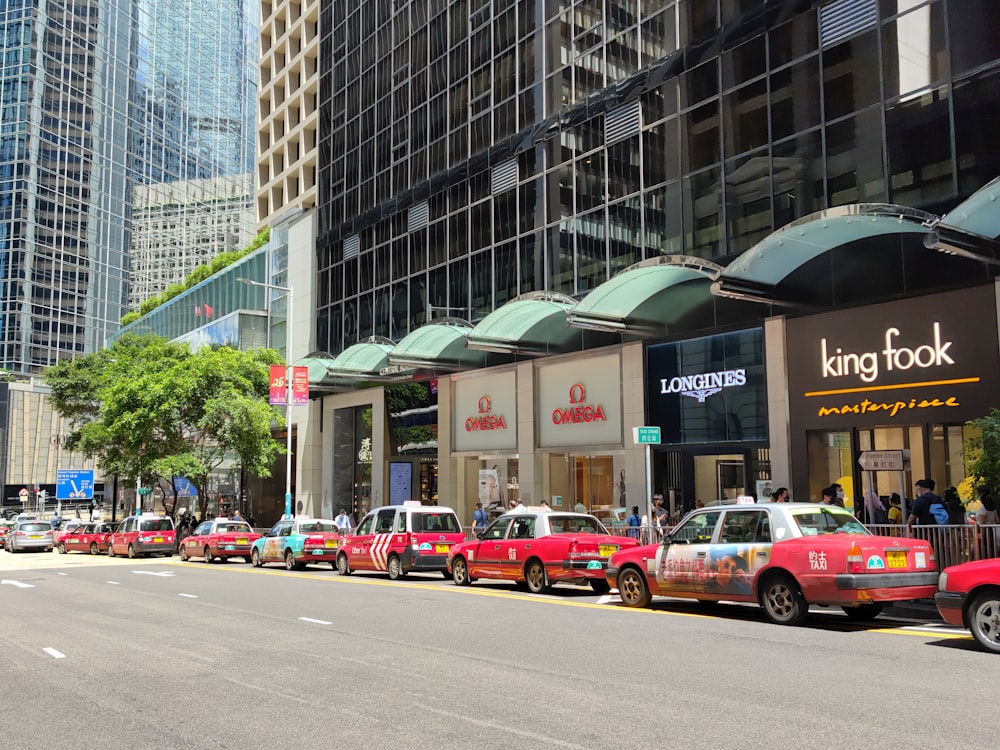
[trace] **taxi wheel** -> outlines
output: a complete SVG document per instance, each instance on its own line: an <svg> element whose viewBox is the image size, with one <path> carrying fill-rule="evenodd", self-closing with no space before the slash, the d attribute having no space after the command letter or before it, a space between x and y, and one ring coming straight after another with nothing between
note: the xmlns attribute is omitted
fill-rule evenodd
<svg viewBox="0 0 1000 750"><path fill-rule="evenodd" d="M533 558L527 565L525 569L525 581L530 592L538 594L547 591L549 587L547 583L544 568L539 560Z"/></svg>
<svg viewBox="0 0 1000 750"><path fill-rule="evenodd" d="M284 557L286 570L293 570L297 568L295 563L293 554L291 550L287 550Z"/></svg>
<svg viewBox="0 0 1000 750"><path fill-rule="evenodd" d="M182 542L180 549L180 558L182 562L188 562L189 558L186 547Z"/></svg>
<svg viewBox="0 0 1000 750"><path fill-rule="evenodd" d="M203 556L206 563L213 563L213 557L209 546L206 546L203 551Z"/></svg>
<svg viewBox="0 0 1000 750"><path fill-rule="evenodd" d="M455 584L461 586L467 586L471 584L467 563L463 557L455 557L452 562L452 579Z"/></svg>
<svg viewBox="0 0 1000 750"><path fill-rule="evenodd" d="M1000 590L992 589L977 595L972 601L967 612L966 618L972 634L981 647L989 651L1000 654Z"/></svg>
<svg viewBox="0 0 1000 750"><path fill-rule="evenodd" d="M780 574L771 577L765 582L760 596L761 604L770 620L776 624L789 625L797 625L802 623L808 615L808 605L796 581L789 576Z"/></svg>
<svg viewBox="0 0 1000 750"><path fill-rule="evenodd" d="M107 552L108 556L113 558L116 556L113 547L109 541Z"/></svg>
<svg viewBox="0 0 1000 750"><path fill-rule="evenodd" d="M250 559L250 563L255 567L262 567L259 552L253 548Z"/></svg>
<svg viewBox="0 0 1000 750"><path fill-rule="evenodd" d="M90 553L90 554L95 556L99 554L99 548L97 544L93 542L92 542L89 549Z"/></svg>
<svg viewBox="0 0 1000 750"><path fill-rule="evenodd" d="M66 554L67 552L65 545L63 542L59 542L57 549L60 554Z"/></svg>
<svg viewBox="0 0 1000 750"><path fill-rule="evenodd" d="M135 559L137 556L135 551L133 545L129 544L127 554L129 559Z"/></svg>
<svg viewBox="0 0 1000 750"><path fill-rule="evenodd" d="M606 579L595 579L590 579L590 585L593 591L598 594L607 594L610 590L610 585Z"/></svg>
<svg viewBox="0 0 1000 750"><path fill-rule="evenodd" d="M339 574L345 576L350 575L351 571L346 554L342 553L338 555L336 562L336 568Z"/></svg>
<svg viewBox="0 0 1000 750"><path fill-rule="evenodd" d="M402 569L401 562L397 555L393 554L388 558L387 565L387 570L389 579L395 581L403 577L404 573Z"/></svg>
<svg viewBox="0 0 1000 750"><path fill-rule="evenodd" d="M625 606L640 608L648 606L652 598L644 575L637 569L633 567L628 567L620 570L617 581L619 594Z"/></svg>
<svg viewBox="0 0 1000 750"><path fill-rule="evenodd" d="M883 608L882 603L874 602L852 607L842 607L847 617L853 621L866 622L874 620L881 612Z"/></svg>

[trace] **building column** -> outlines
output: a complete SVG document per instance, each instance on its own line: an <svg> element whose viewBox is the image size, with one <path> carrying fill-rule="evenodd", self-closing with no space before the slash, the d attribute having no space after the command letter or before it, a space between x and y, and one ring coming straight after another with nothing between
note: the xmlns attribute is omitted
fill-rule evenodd
<svg viewBox="0 0 1000 750"><path fill-rule="evenodd" d="M790 447L790 431L788 393L787 362L785 318L781 316L766 319L764 325L764 335L766 386L768 405L768 432L770 451L772 485L776 490L778 486L792 487L792 467ZM808 488L802 487L804 493L808 496ZM798 499L794 490L791 499Z"/></svg>

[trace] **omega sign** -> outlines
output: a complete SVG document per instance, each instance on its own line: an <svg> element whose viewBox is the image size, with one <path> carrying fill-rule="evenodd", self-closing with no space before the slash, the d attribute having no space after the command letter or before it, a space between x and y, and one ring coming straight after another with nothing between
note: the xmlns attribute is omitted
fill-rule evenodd
<svg viewBox="0 0 1000 750"><path fill-rule="evenodd" d="M553 410L551 417L553 424L558 425L598 422L607 422L603 406L599 405L595 407L586 403L586 391L584 385L578 382L569 388L569 407L559 407Z"/></svg>
<svg viewBox="0 0 1000 750"><path fill-rule="evenodd" d="M478 401L478 415L465 419L465 429L468 432L485 431L506 430L507 426L503 415L492 414L492 405L489 396L483 394Z"/></svg>
<svg viewBox="0 0 1000 750"><path fill-rule="evenodd" d="M744 368L691 375L685 375L674 377L670 379L660 379L661 389L661 394L669 394L676 393L697 399L699 403L704 403L706 398L720 392L725 388L742 386L746 384L746 372Z"/></svg>

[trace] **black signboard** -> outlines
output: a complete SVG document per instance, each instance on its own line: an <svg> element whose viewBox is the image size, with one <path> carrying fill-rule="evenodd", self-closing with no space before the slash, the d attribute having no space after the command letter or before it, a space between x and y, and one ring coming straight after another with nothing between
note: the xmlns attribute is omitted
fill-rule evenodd
<svg viewBox="0 0 1000 750"><path fill-rule="evenodd" d="M931 423L936 424L959 423L985 415L1000 402L995 388L1000 372L997 333L997 307L994 287L990 285L787 320L786 337L790 414L794 429L833 429Z"/></svg>
<svg viewBox="0 0 1000 750"><path fill-rule="evenodd" d="M647 424L661 426L662 444L767 441L768 435L763 340L763 329L754 329L671 343L649 346L646 353Z"/></svg>

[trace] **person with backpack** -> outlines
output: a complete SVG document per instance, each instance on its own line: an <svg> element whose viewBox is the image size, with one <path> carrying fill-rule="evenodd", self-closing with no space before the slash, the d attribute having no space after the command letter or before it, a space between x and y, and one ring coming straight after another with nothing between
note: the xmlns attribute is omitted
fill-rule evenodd
<svg viewBox="0 0 1000 750"><path fill-rule="evenodd" d="M907 520L907 526L911 531L914 525L925 526L930 526L939 524L940 511L944 511L945 524L947 521L947 511L944 507L942 498L934 493L935 483L933 479L926 478L918 480L915 484L915 498L910 508L910 514ZM939 513L937 518L935 512Z"/></svg>
<svg viewBox="0 0 1000 750"><path fill-rule="evenodd" d="M635 539L639 539L639 531L642 524L639 514L639 510L638 506L633 506L630 514L627 518L627 523L629 527L629 536Z"/></svg>

